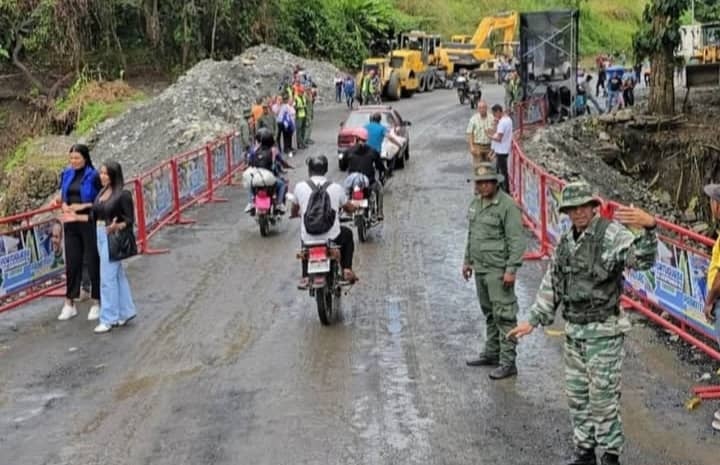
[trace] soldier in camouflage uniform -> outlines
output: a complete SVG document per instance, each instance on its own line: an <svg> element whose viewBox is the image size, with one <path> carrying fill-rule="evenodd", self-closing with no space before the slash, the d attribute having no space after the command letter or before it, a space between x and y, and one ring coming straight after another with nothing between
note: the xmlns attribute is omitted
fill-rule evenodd
<svg viewBox="0 0 720 465"><path fill-rule="evenodd" d="M623 272L626 267L645 271L654 265L657 246L654 216L631 206L616 210L615 222L600 217L595 209L600 203L586 183L570 183L563 189L559 209L570 216L573 227L562 236L530 311L529 321L521 323L507 335L513 339L527 335L540 324L546 326L553 323L557 307L561 307L565 325L565 382L574 433L576 453L571 465L598 465L594 449L599 446L605 450L601 460L602 465L618 465L624 439L619 410L621 368L624 355L624 335L630 328L630 323L620 310L619 301L623 287Z"/></svg>
<svg viewBox="0 0 720 465"><path fill-rule="evenodd" d="M520 210L511 197L505 192L498 189L498 185L504 181L504 176L497 173L495 166L488 162L477 163L473 170L476 195L468 209L469 230L463 269L463 277L468 281L474 272L477 292L481 308L486 318L486 338L485 347L478 359L466 362L470 366L497 366L489 375L491 379L502 379L518 374L515 363L516 353L516 343L504 337L517 323L518 306L514 290L516 272L522 264L522 258L526 245Z"/></svg>

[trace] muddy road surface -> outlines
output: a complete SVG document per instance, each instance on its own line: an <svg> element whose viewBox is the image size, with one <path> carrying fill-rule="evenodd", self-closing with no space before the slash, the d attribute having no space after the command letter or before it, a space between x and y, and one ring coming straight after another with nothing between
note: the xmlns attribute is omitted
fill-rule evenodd
<svg viewBox="0 0 720 465"><path fill-rule="evenodd" d="M396 106L411 123L411 161L386 186L385 225L371 231L368 243L356 244L355 268L361 280L344 298L342 320L331 327L320 326L313 300L294 288L301 271L295 257L299 241L299 221L285 221L268 238L262 238L254 221L242 213L248 197L243 188L226 188L222 193L230 202L198 207L188 213L198 224L167 229L153 240L153 246L171 248L170 254L135 258L127 264L139 314L132 324L103 335L92 334L94 323L85 320L88 304L81 304L80 316L66 323L55 320L62 302L49 299L0 315L0 464L5 465L104 465L319 464L373 465L380 464L515 465L562 464L571 451L571 434L563 387L561 339L536 330L520 347L517 379L490 381L484 369L466 367L465 360L476 355L482 344L483 323L473 284L462 281L460 273L466 234L465 210L471 198L470 161L463 136L470 109L459 105L453 91L437 91L399 102ZM688 413L682 406L697 373L671 350L657 343L651 330L639 326L630 338L624 373L623 408L628 444L623 463L639 465L718 465L720 439L709 430L712 403ZM313 147L290 161L299 168L291 175L293 184L306 176L303 159L309 153L325 153L331 157L330 177L340 181L335 152L336 131L346 112L340 107L316 114ZM521 269L517 291L523 313L528 309L545 267L542 262L529 262ZM502 101L499 88L485 89L490 103Z"/></svg>

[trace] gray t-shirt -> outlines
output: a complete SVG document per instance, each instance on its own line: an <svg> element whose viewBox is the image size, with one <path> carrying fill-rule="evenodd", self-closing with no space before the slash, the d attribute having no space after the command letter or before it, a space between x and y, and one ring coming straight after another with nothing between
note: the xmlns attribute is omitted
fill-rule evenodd
<svg viewBox="0 0 720 465"><path fill-rule="evenodd" d="M301 225L301 240L305 243L324 243L328 240L337 238L340 233L340 215L339 211L340 207L346 204L348 200L345 191L342 186L336 183L332 183L327 187L327 192L330 197L332 208L337 212L334 224L327 233L319 235L311 235L306 232L303 218L309 202L310 197L312 193L312 188L308 185L308 181L303 181L296 184L294 194L300 207ZM322 176L312 176L309 181L319 186L325 183L328 180Z"/></svg>

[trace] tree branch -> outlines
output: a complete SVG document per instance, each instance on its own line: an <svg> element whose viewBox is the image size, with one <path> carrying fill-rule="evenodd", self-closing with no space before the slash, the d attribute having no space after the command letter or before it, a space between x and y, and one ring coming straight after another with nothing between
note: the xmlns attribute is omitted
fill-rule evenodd
<svg viewBox="0 0 720 465"><path fill-rule="evenodd" d="M49 89L36 77L32 73L25 64L21 62L19 56L24 44L24 38L22 33L18 33L17 38L12 55L12 62L15 67L19 69L32 84L42 93L47 95L49 93Z"/></svg>

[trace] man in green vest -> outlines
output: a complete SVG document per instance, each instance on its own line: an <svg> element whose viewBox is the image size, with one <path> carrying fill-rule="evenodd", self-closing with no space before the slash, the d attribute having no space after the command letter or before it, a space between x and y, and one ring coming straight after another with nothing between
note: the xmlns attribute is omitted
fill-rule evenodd
<svg viewBox="0 0 720 465"><path fill-rule="evenodd" d="M314 116L314 89L311 87L306 87L305 90L306 116L305 138L304 143L306 145L310 145L315 142L311 139L312 128L312 124Z"/></svg>
<svg viewBox="0 0 720 465"><path fill-rule="evenodd" d="M301 86L294 100L294 106L296 114L295 116L296 120L296 140L298 149L306 149L305 141L307 122L307 102L304 89Z"/></svg>
<svg viewBox="0 0 720 465"><path fill-rule="evenodd" d="M362 78L361 83L361 96L363 105L368 105L370 102L370 97L372 93L372 89L371 82L372 78L370 74L375 70L370 70L370 73L365 73Z"/></svg>
<svg viewBox="0 0 720 465"><path fill-rule="evenodd" d="M654 265L657 250L656 225L654 216L638 208L622 207L615 212L616 222L603 218L596 212L601 203L586 183L577 182L566 185L561 194L559 211L569 215L573 226L560 239L549 267L541 283L527 322L522 322L508 334L508 339L516 339L531 333L538 325L548 326L553 323L557 307L561 307L565 325L564 359L565 363L565 386L571 415L576 453L569 465L597 465L595 447L604 449L601 465L617 465L625 441L619 411L619 406L624 335L630 328L630 322L620 309L619 302L623 289L623 271L627 268L646 271Z"/></svg>
<svg viewBox="0 0 720 465"><path fill-rule="evenodd" d="M518 307L514 287L517 270L521 267L526 245L520 209L509 195L498 187L504 180L504 175L498 174L494 164L482 161L473 168L476 194L470 205L468 215L469 229L462 275L468 281L474 272L477 293L482 311L486 318L486 339L484 349L477 359L466 362L468 366L491 366L496 367L489 375L491 379L501 379L516 375L516 343L504 337L517 323Z"/></svg>

